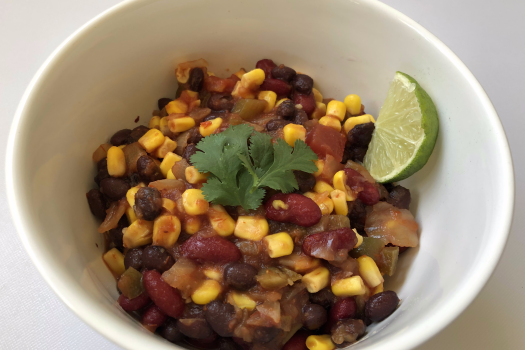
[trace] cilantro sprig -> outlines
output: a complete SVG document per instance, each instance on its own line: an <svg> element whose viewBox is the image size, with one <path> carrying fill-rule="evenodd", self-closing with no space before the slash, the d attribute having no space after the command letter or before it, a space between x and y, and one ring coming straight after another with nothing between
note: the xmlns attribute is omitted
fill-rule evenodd
<svg viewBox="0 0 525 350"><path fill-rule="evenodd" d="M205 137L196 146L201 152L195 153L191 158L191 162L201 172L209 172L210 176L202 188L205 199L216 204L236 206L240 205L247 210L257 209L261 204L265 194L265 186L286 193L299 188L293 171L298 170L310 173L316 172L317 168L313 161L317 159L316 155L304 141L300 140L296 141L293 148L280 138L275 144L268 134L257 132L250 126L241 124L236 126L231 126L223 132Z"/></svg>

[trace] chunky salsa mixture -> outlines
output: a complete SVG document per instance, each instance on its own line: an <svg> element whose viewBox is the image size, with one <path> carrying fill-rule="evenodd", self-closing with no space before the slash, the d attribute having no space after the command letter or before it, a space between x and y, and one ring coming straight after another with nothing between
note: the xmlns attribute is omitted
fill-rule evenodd
<svg viewBox="0 0 525 350"><path fill-rule="evenodd" d="M107 245L103 259L117 279L120 307L138 319L144 327L172 342L207 349L247 349L326 350L347 346L362 337L371 323L381 321L394 312L400 302L395 292L383 290L384 276L395 272L399 254L409 247L418 246L418 225L409 211L410 191L395 184L377 184L361 164L374 130L374 118L365 112L359 95L348 95L343 102L324 98L311 77L267 59L257 62L256 68L248 72L243 69L227 78L219 78L209 71L207 61L201 59L179 64L175 72L179 85L175 99L161 98L148 126L120 130L94 152L93 159L97 164L96 187L86 194L92 214L102 221L98 231L106 237Z"/></svg>

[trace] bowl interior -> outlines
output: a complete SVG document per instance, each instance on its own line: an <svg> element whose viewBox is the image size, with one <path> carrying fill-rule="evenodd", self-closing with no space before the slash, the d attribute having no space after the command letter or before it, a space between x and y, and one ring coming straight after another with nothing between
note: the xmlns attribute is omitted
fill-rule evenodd
<svg viewBox="0 0 525 350"><path fill-rule="evenodd" d="M440 133L434 153L425 168L406 182L413 195L412 211L421 227L421 247L403 254L396 277L387 280L386 287L397 291L403 302L395 314L384 322L369 327L368 334L352 349L404 349L417 345L438 331L459 314L475 296L494 268L505 242L512 209L513 178L509 153L499 120L481 88L455 56L415 23L378 2L337 0L326 2L297 0L254 2L230 0L129 1L118 6L80 32L59 51L36 80L13 127L8 166L8 176L13 214L26 247L45 278L72 310L93 327L124 348L174 349L173 345L144 331L139 324L115 306L117 295L115 281L102 262L104 243L86 202L85 193L94 186L95 166L91 160L91 153L117 130L135 127L134 119L140 115L140 124L147 124L159 97L173 97L177 86L173 70L177 63L203 57L211 64L209 70L220 76L228 76L242 67L251 70L258 59L269 58L311 75L324 96L342 100L349 93L359 93L368 113L377 114L396 70L410 74L425 88L436 104L440 117Z"/></svg>

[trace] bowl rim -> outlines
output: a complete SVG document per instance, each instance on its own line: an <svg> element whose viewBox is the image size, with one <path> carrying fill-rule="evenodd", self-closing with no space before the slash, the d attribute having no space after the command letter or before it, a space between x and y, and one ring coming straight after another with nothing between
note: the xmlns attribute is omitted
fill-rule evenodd
<svg viewBox="0 0 525 350"><path fill-rule="evenodd" d="M478 295L493 273L503 253L510 231L513 217L515 196L515 186L514 171L510 149L501 121L487 94L474 76L466 66L448 47L429 31L419 24L397 10L377 0L359 0L360 4L371 8L410 27L440 51L461 73L472 89L487 112L497 141L505 152L500 155L503 164L508 165L501 169L502 178L506 179L501 200L504 206L502 213L500 230L492 236L492 248L475 270L468 277L469 282L447 302L447 306L435 312L431 317L401 334L388 340L369 346L373 350L409 349L420 345L441 331L464 311ZM92 28L98 23L109 19L137 5L141 6L157 0L126 0L107 9L87 22L70 35L55 49L38 70L27 87L20 101L11 125L7 146L5 169L7 191L10 210L18 234L29 256L46 282L60 299L82 320L89 326L107 339L126 349L135 347L127 337L120 337L109 329L105 328L103 323L98 323L96 315L88 315L89 311L79 305L76 299L62 289L49 271L48 263L44 260L40 260L36 253L37 247L32 244L20 205L15 192L17 178L14 173L15 165L15 146L22 123L28 117L24 113L24 109L34 90L56 62L62 56Z"/></svg>

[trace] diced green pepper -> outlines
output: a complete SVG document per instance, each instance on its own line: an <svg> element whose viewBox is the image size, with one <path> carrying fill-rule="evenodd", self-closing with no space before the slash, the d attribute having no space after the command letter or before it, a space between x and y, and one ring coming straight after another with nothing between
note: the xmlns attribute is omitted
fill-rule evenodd
<svg viewBox="0 0 525 350"><path fill-rule="evenodd" d="M376 262L381 273L391 276L395 273L396 268L398 260L399 252L399 247L384 247L379 254L379 258Z"/></svg>
<svg viewBox="0 0 525 350"><path fill-rule="evenodd" d="M231 112L239 114L242 119L249 121L254 119L262 114L267 105L267 102L263 100L251 99L242 99L237 101L234 106Z"/></svg>
<svg viewBox="0 0 525 350"><path fill-rule="evenodd" d="M118 282L118 287L122 294L128 298L128 299L132 299L139 296L145 291L142 280L142 274L134 268L130 267L123 273Z"/></svg>
<svg viewBox="0 0 525 350"><path fill-rule="evenodd" d="M358 258L363 255L366 255L374 259L377 263L381 250L384 248L385 244L381 239L368 237L363 237L363 243L357 248L355 248L350 251L350 255L354 258Z"/></svg>

